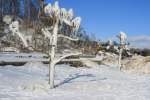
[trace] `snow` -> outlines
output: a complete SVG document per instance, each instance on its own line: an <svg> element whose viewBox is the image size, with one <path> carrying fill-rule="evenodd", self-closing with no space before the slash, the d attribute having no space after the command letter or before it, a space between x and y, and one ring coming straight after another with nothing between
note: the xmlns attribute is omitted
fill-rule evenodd
<svg viewBox="0 0 150 100"><path fill-rule="evenodd" d="M0 69L0 100L55 100L74 100L72 99L79 100L133 100L150 100L150 84L149 86L150 80L150 75L145 75L133 74L120 71L119 70L116 66L106 66L102 65L96 66L96 67L91 64L91 68L81 67L79 68L71 67L68 65L57 65L56 67L55 82L56 88L54 89L49 89L48 80L48 65L43 64L38 62L30 62L23 66L11 66L13 65L5 66L1 66Z"/></svg>

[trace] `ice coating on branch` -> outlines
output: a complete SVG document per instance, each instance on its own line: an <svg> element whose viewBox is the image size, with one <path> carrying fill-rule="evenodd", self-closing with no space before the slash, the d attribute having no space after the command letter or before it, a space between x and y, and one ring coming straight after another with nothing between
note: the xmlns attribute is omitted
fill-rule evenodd
<svg viewBox="0 0 150 100"><path fill-rule="evenodd" d="M44 11L47 15L48 13L48 16L53 17L59 16L60 12L59 3L56 1L53 6L49 3L46 7L45 5Z"/></svg>
<svg viewBox="0 0 150 100"><path fill-rule="evenodd" d="M27 47L28 47L28 44L26 40L22 34L20 33L19 28L19 22L17 21L13 21L9 26L10 31L13 33L14 36L15 34L20 38L23 43L24 46Z"/></svg>
<svg viewBox="0 0 150 100"><path fill-rule="evenodd" d="M108 45L111 45L109 46L113 45L113 43L111 39L108 40Z"/></svg>
<svg viewBox="0 0 150 100"><path fill-rule="evenodd" d="M65 8L61 8L60 16L64 19L68 20L69 22L73 17L73 9L69 9L69 10L68 12Z"/></svg>
<svg viewBox="0 0 150 100"><path fill-rule="evenodd" d="M80 26L81 18L79 17L77 17L73 19L73 14L74 16L73 9L69 9L68 11L64 8L62 8L60 9L58 1L57 1L53 4L55 5L51 5L50 3L46 6L45 6L44 10L47 15L48 13L48 16L53 17L57 17L61 20L60 21L65 23L70 26L73 26L73 32L77 31L78 30Z"/></svg>
<svg viewBox="0 0 150 100"><path fill-rule="evenodd" d="M108 44L106 48L107 50L110 49L113 44L112 40L110 38L107 43Z"/></svg>
<svg viewBox="0 0 150 100"><path fill-rule="evenodd" d="M59 7L59 3L60 2L56 1L53 6L53 8L56 8L54 9L59 10L60 8Z"/></svg>
<svg viewBox="0 0 150 100"><path fill-rule="evenodd" d="M72 24L74 28L74 31L77 31L79 29L81 21L81 17L76 17L76 18L72 20Z"/></svg>
<svg viewBox="0 0 150 100"><path fill-rule="evenodd" d="M119 32L118 36L117 36L120 40L121 43L124 43L127 37L127 35L123 32Z"/></svg>
<svg viewBox="0 0 150 100"><path fill-rule="evenodd" d="M45 5L44 12L50 16L52 16L52 5L49 3L46 7Z"/></svg>
<svg viewBox="0 0 150 100"><path fill-rule="evenodd" d="M61 8L60 16L60 20L67 24L67 25L72 26L70 19L71 19L69 12L66 12L68 11L64 8Z"/></svg>
<svg viewBox="0 0 150 100"><path fill-rule="evenodd" d="M9 29L12 31L13 35L17 32L19 31L19 22L17 21L12 22L9 26Z"/></svg>
<svg viewBox="0 0 150 100"><path fill-rule="evenodd" d="M70 10L69 8L68 15L70 18L71 20L73 18L74 12L73 14L73 9L71 8Z"/></svg>
<svg viewBox="0 0 150 100"><path fill-rule="evenodd" d="M3 17L3 22L7 23L5 24L10 24L12 20L11 16L7 15Z"/></svg>
<svg viewBox="0 0 150 100"><path fill-rule="evenodd" d="M58 16L60 12L59 4L58 1L56 1L53 6L53 10L54 16Z"/></svg>
<svg viewBox="0 0 150 100"><path fill-rule="evenodd" d="M43 28L42 29L42 33L44 34L45 38L51 38L52 34L47 30L49 29Z"/></svg>
<svg viewBox="0 0 150 100"><path fill-rule="evenodd" d="M50 42L51 45L52 42L52 37L53 39L52 34L53 33L50 33L48 29L44 28L42 28L42 33L44 34L45 38L48 38Z"/></svg>
<svg viewBox="0 0 150 100"><path fill-rule="evenodd" d="M67 19L67 10L65 8L61 8L61 12L60 13L62 14L60 14L62 18Z"/></svg>

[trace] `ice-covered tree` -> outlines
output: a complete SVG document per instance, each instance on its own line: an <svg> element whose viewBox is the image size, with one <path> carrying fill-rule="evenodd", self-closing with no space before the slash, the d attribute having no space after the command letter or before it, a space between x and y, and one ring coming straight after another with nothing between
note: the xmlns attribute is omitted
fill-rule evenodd
<svg viewBox="0 0 150 100"><path fill-rule="evenodd" d="M119 34L117 36L119 40L120 43L118 44L120 44L119 49L119 56L118 63L120 70L121 68L121 64L122 52L125 47L125 43L127 36L124 32L119 32Z"/></svg>
<svg viewBox="0 0 150 100"><path fill-rule="evenodd" d="M9 26L9 28L13 35L17 35L21 40L24 46L27 47L28 47L28 45L27 41L23 35L19 30L19 22L17 21L12 21L12 22Z"/></svg>
<svg viewBox="0 0 150 100"><path fill-rule="evenodd" d="M112 40L108 40L106 50L107 48L107 50L111 48L112 45L113 47L113 43Z"/></svg>
<svg viewBox="0 0 150 100"><path fill-rule="evenodd" d="M12 20L14 19L10 16L7 15L3 17L3 22L6 22L4 23L8 25L8 29L12 34L14 36L20 37L18 38L21 40L24 47L27 48L28 46L27 40L26 40L24 35L20 32L19 27L19 21L15 20L15 21ZM7 33L8 33L8 32L7 31Z"/></svg>
<svg viewBox="0 0 150 100"><path fill-rule="evenodd" d="M50 55L49 70L49 80L50 88L54 88L54 79L55 65L63 59L70 56L82 54L80 53L75 53L73 52L69 54L65 54L60 57L56 57L56 56L57 42L58 38L63 38L73 41L78 41L78 39L71 38L71 37L60 34L58 34L59 30L61 30L61 29L64 24L70 27L71 31L71 32L76 33L78 30L80 26L81 17L80 19L80 17L76 17L74 18L73 10L71 8L68 12L65 8L60 8L58 2L55 2L53 5L49 3L44 9L45 13L49 18L54 20L53 23L53 25L49 27L43 28L42 31L46 39L47 38L48 38L50 42L49 57Z"/></svg>

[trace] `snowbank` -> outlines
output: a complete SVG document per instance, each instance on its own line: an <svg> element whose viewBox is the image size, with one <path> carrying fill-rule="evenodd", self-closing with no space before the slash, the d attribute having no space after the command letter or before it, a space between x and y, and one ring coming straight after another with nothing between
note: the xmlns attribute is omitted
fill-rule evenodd
<svg viewBox="0 0 150 100"><path fill-rule="evenodd" d="M116 54L110 53L105 53L104 57L102 61L102 64L106 65L110 65L110 66L114 65L117 66L118 64L118 56Z"/></svg>
<svg viewBox="0 0 150 100"><path fill-rule="evenodd" d="M83 64L83 66L90 67L98 67L99 65L95 62L88 60L84 60L80 62L84 63Z"/></svg>
<svg viewBox="0 0 150 100"><path fill-rule="evenodd" d="M46 64L45 66L42 62L29 62L27 63L23 66L21 68L29 72L36 72L47 73L48 72L47 68Z"/></svg>
<svg viewBox="0 0 150 100"><path fill-rule="evenodd" d="M122 61L123 63L123 69L128 70L135 72L138 72L146 74L150 74L150 56L146 57L140 56L134 56L131 58L129 58Z"/></svg>

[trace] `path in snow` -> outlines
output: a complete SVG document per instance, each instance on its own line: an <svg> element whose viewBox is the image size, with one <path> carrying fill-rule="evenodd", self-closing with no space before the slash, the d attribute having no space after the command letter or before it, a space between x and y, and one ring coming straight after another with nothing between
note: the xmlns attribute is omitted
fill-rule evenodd
<svg viewBox="0 0 150 100"><path fill-rule="evenodd" d="M50 90L47 85L48 79L47 73L48 73L47 65L44 65L40 63L29 63L25 65L20 67L19 67L10 66L0 67L0 100L55 100L150 100L150 84L149 86L150 80L150 75L138 75L121 72L115 67L111 66L99 66L91 68L77 68L71 67L67 65L57 65L56 68L55 83L57 88Z"/></svg>

